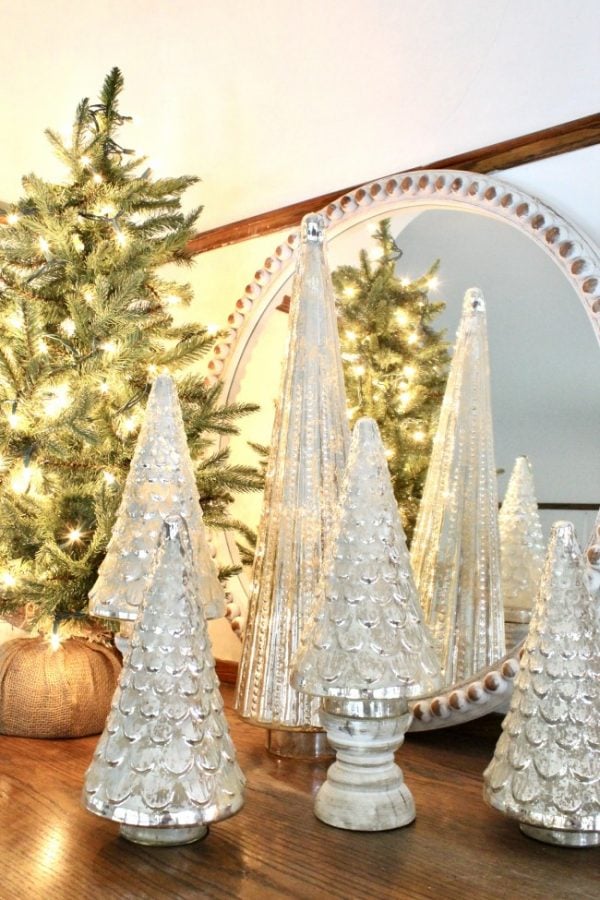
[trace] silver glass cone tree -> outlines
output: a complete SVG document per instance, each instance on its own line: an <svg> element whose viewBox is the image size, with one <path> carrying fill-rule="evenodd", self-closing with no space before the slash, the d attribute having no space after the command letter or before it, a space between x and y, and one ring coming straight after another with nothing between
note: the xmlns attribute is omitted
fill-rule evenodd
<svg viewBox="0 0 600 900"><path fill-rule="evenodd" d="M415 818L414 800L393 757L411 720L407 699L436 691L442 684L440 668L423 620L404 534L376 421L363 417L355 426L336 525L326 562L323 585L297 655L291 680L298 690L324 699L320 718L338 755L317 795L315 805L316 816L331 825L352 830L381 830L404 826Z"/></svg>
<svg viewBox="0 0 600 900"><path fill-rule="evenodd" d="M516 459L498 518L500 539L502 592L504 607L506 638L508 647L514 646L525 637L534 601L537 595L545 554L545 546L530 462L526 456L520 456Z"/></svg>
<svg viewBox="0 0 600 900"><path fill-rule="evenodd" d="M218 618L225 613L225 597L213 562L205 532L193 465L189 451L175 383L169 375L159 375L154 381L112 534L105 557L99 568L97 580L90 593L89 611L91 615L133 622L137 617L165 518L171 515L182 515L187 523L199 578L200 592L207 619Z"/></svg>
<svg viewBox="0 0 600 900"><path fill-rule="evenodd" d="M312 214L303 218L301 247L292 290L289 345L282 380L282 386L273 429L262 516L259 527L247 626L238 677L236 707L242 716L254 724L270 729L266 746L282 755L302 753L300 736L296 742L290 732L319 730L318 702L290 686L291 663L316 594L324 552L332 526L349 443L345 393L337 329L334 294L323 245L325 223L322 215Z"/></svg>
<svg viewBox="0 0 600 900"><path fill-rule="evenodd" d="M427 623L431 631L446 683L451 684L467 678L505 653L504 616L500 583L500 557L496 473L493 442L485 304L481 292L474 287L466 292L457 339L411 549L412 565Z"/></svg>
<svg viewBox="0 0 600 900"><path fill-rule="evenodd" d="M107 723L84 779L83 804L89 811L120 823L122 836L142 844L166 845L188 843L203 837L209 823L232 816L242 807L244 778L236 762L220 695L203 609L196 597L200 575L185 521L179 516L169 516L161 526L161 540L143 598Z"/></svg>
<svg viewBox="0 0 600 900"><path fill-rule="evenodd" d="M574 847L600 844L600 744L598 740L598 711L600 707L600 632L594 608L599 600L588 592L583 561L571 522L558 522L553 527L539 591L510 705L492 761L484 773L484 796L493 807L518 820L523 833L545 842Z"/></svg>

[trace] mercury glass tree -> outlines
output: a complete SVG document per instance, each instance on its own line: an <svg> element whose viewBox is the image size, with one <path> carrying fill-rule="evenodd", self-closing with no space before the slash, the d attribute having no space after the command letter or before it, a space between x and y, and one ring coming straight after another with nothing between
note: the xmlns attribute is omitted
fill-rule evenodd
<svg viewBox="0 0 600 900"><path fill-rule="evenodd" d="M598 619L594 611L599 599L588 592L582 557L571 522L558 522L553 527L543 575L510 705L492 761L484 773L484 796L491 805L519 821L522 832L544 842L573 847L600 845L600 745L598 741L598 710L600 706L600 633Z"/></svg>
<svg viewBox="0 0 600 900"><path fill-rule="evenodd" d="M324 249L324 217L314 214L305 217L302 224L302 240L292 292L289 343L267 468L265 496L258 536L247 627L238 677L236 704L241 715L252 723L270 729L267 744L270 750L283 754L314 752L315 739L289 733L319 730L318 701L296 691L289 684L290 666L317 590L325 547L331 532L349 441L345 395L336 320L334 295Z"/></svg>
<svg viewBox="0 0 600 900"><path fill-rule="evenodd" d="M323 699L321 719L338 756L316 798L315 814L326 823L353 830L382 830L406 825L415 818L415 804L394 758L410 722L407 699L436 691L443 682L431 638L423 622L404 534L381 438L375 420L363 418L355 424L338 516L325 566L325 578L294 665L292 682L298 690Z"/></svg>
<svg viewBox="0 0 600 900"><path fill-rule="evenodd" d="M431 630L446 682L450 684L468 677L505 653L504 618L500 584L500 559L497 492L491 412L486 314L482 293L475 287L466 292L460 324L411 551L413 568L427 623Z"/></svg>
<svg viewBox="0 0 600 900"><path fill-rule="evenodd" d="M234 815L242 806L244 778L238 767L223 708L202 606L198 602L197 591L202 575L184 520L179 516L169 516L162 525L160 544L137 619L107 723L84 779L83 802L88 811L121 823L121 835L136 843L162 845L189 843L205 836L208 824Z"/></svg>
<svg viewBox="0 0 600 900"><path fill-rule="evenodd" d="M525 637L533 603L537 594L545 555L545 547L530 461L526 456L518 456L514 465L499 515L499 526L501 557L501 570L507 646L513 646Z"/></svg>
<svg viewBox="0 0 600 900"><path fill-rule="evenodd" d="M129 621L136 619L151 570L164 519L169 515L178 514L184 517L189 526L192 545L200 574L201 588L199 596L204 600L207 619L224 615L225 599L209 550L204 528L193 464L189 452L175 383L169 375L158 375L153 383L120 506L105 557L98 571L98 578L90 594L90 615Z"/></svg>

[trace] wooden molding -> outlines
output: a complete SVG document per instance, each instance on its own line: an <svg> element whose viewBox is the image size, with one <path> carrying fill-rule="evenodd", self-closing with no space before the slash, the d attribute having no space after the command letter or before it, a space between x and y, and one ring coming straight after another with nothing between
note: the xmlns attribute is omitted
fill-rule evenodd
<svg viewBox="0 0 600 900"><path fill-rule="evenodd" d="M216 659L215 666L217 675L221 683L235 684L237 679L238 667L237 661Z"/></svg>
<svg viewBox="0 0 600 900"><path fill-rule="evenodd" d="M495 172L591 146L600 143L600 112L591 115L461 154L414 167L406 171L414 171L418 169L455 169L483 173ZM187 246L191 253L198 254L298 225L305 214L321 209L341 196L354 190L361 185L353 185L283 207L198 233Z"/></svg>

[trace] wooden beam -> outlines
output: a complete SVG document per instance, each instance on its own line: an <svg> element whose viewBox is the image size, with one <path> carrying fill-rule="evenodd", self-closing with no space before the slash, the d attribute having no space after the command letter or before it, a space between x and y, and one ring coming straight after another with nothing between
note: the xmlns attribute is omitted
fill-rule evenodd
<svg viewBox="0 0 600 900"><path fill-rule="evenodd" d="M600 112L585 117L457 155L414 167L408 171L419 169L457 169L483 173L498 171L595 145L600 143ZM305 214L321 209L344 194L356 189L360 184L345 187L280 208L201 232L190 241L188 248L194 254L205 252L284 229L297 227Z"/></svg>

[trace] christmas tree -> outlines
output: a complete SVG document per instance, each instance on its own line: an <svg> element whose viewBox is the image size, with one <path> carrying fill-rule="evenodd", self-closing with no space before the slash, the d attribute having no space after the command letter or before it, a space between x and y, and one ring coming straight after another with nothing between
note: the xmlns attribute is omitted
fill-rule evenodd
<svg viewBox="0 0 600 900"><path fill-rule="evenodd" d="M591 846L600 844L600 745L598 739L598 711L600 700L600 637L596 594L590 596L586 583L584 565L572 523L556 522L552 529L548 552L511 702L492 761L484 773L484 796L491 805L519 821L525 834L546 842L566 846Z"/></svg>
<svg viewBox="0 0 600 900"><path fill-rule="evenodd" d="M500 539L502 590L506 623L527 623L537 593L545 555L545 547L536 497L531 464L526 456L520 456L516 460L498 518Z"/></svg>
<svg viewBox="0 0 600 900"><path fill-rule="evenodd" d="M118 108L124 80L116 67L105 79L98 104L85 99L78 105L71 137L67 143L51 130L46 135L68 171L63 182L52 184L32 174L23 179L24 197L11 210L0 232L0 607L2 611L32 603L36 619L48 615L57 619L81 615L108 542L150 386L158 370L176 373L191 452L196 457L199 494L208 525L221 525L228 520L227 509L232 490L256 487L260 481L253 469L228 466L225 453L207 453L212 434L234 432L236 417L255 407L217 407L219 387L205 388L202 375L188 368L209 349L214 337L199 323L175 327L172 316L174 305L191 301L190 286L161 278L159 268L168 263L190 263L188 245L199 210L183 213L181 195L197 180L193 177L155 178L143 160L119 143L119 129L129 120Z"/></svg>
<svg viewBox="0 0 600 900"><path fill-rule="evenodd" d="M273 749L273 731L292 729L308 731L319 728L318 703L289 686L290 667L318 587L324 555L335 516L349 442L344 387L338 340L333 288L324 248L324 217L312 213L302 220L302 242L293 284L288 352L284 367L267 470L266 487L255 558L248 621L238 677L236 707L242 716L258 726L270 728L269 745Z"/></svg>
<svg viewBox="0 0 600 900"><path fill-rule="evenodd" d="M439 424L411 550L412 569L447 685L465 679L505 654L503 607L500 586L500 560L496 466L494 456L486 314L483 296L477 288L471 288L465 295L452 364L442 405Z"/></svg>
<svg viewBox="0 0 600 900"><path fill-rule="evenodd" d="M224 593L212 561L203 523L203 518L175 386L172 377L159 374L153 384L112 535L94 587L90 593L89 611L92 615L131 621L136 620L153 563L163 521L169 515L181 515L189 525L191 544L200 581L197 592L205 604L204 611L207 618L217 618L225 614Z"/></svg>
<svg viewBox="0 0 600 900"><path fill-rule="evenodd" d="M121 834L133 841L148 844L179 844L196 840L206 834L206 824L234 815L243 804L244 778L235 759L235 751L229 735L203 611L205 598L195 588L210 581L211 575L193 549L185 521L179 516L168 516L164 522L160 542L146 588L106 727L85 777L83 803L92 812L121 823Z"/></svg>
<svg viewBox="0 0 600 900"><path fill-rule="evenodd" d="M434 330L432 323L444 308L443 302L430 302L428 293L436 284L437 263L416 280L398 277L396 265L401 253L391 233L390 219L383 219L374 233L375 249L370 253L361 250L359 266L345 265L334 270L332 277L339 301L339 326L347 394L352 424L360 417L367 416L376 419L385 446L395 494L407 536L412 535L427 469L449 365L448 343L444 339L444 332Z"/></svg>
<svg viewBox="0 0 600 900"><path fill-rule="evenodd" d="M292 684L301 691L324 698L321 720L339 757L317 795L315 809L316 816L332 825L353 830L379 830L406 825L415 818L414 802L393 757L410 722L407 698L429 694L441 687L442 678L429 633L424 625L405 539L377 426L373 419L360 419L354 429L337 517L326 562L322 589L318 592L293 669Z"/></svg>

